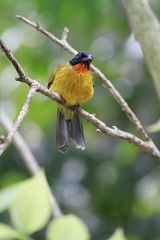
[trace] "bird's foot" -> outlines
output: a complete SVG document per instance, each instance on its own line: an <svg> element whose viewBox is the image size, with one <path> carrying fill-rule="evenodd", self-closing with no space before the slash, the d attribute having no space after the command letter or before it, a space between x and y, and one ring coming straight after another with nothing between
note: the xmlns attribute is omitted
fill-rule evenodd
<svg viewBox="0 0 160 240"><path fill-rule="evenodd" d="M75 111L75 110L79 110L80 109L80 105L79 104L77 105L71 106L71 109Z"/></svg>

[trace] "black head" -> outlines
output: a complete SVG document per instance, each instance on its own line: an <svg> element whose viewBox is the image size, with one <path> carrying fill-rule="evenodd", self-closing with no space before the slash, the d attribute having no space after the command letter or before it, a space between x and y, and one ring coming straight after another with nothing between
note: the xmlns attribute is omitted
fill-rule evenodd
<svg viewBox="0 0 160 240"><path fill-rule="evenodd" d="M80 51L74 58L69 61L69 63L73 66L77 65L75 64L83 63L87 65L89 69L90 63L91 63L93 59L92 55L88 52L84 51Z"/></svg>

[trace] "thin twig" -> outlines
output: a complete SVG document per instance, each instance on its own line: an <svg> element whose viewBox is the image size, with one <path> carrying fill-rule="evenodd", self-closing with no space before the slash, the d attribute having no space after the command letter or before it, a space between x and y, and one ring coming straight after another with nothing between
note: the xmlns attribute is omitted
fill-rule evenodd
<svg viewBox="0 0 160 240"><path fill-rule="evenodd" d="M21 20L31 26L36 29L44 35L48 37L50 40L54 42L68 51L73 54L75 54L78 52L74 49L65 41L64 40L63 38L64 34L62 34L62 40L61 40L57 38L52 34L44 29L43 27L38 24L40 23L35 23L26 18L22 16L16 15L16 19L17 18ZM66 30L65 31L66 33Z"/></svg>
<svg viewBox="0 0 160 240"><path fill-rule="evenodd" d="M39 171L39 166L36 161L36 160L33 155L28 146L24 140L19 132L17 131L14 136L13 138L13 142L18 150L20 154L24 160L24 162L27 167L32 175L36 175ZM1 126L5 129L8 133L12 131L12 128L13 124L7 115L1 110L0 121ZM4 142L6 141L5 139Z"/></svg>
<svg viewBox="0 0 160 240"><path fill-rule="evenodd" d="M131 121L136 127L136 128L143 140L149 140L149 137L139 120L134 113L130 108L127 103L113 85L104 75L99 69L92 65L91 64L91 69L94 73L103 83L114 97L128 117ZM64 30L62 36L62 40L59 39L49 32L47 31L42 27L38 24L38 25L33 22L22 16L16 15L16 17L29 25L33 27L46 36L51 40L59 45L69 52L73 54L76 54L77 52L74 48L70 46L66 40L66 38L68 33L67 31L67 35ZM65 42L64 39L64 35L65 37Z"/></svg>
<svg viewBox="0 0 160 240"><path fill-rule="evenodd" d="M24 71L21 66L16 60L10 49L7 48L4 42L0 39L0 43L1 49L12 63L16 70L19 76L20 77L24 78L25 74L26 75Z"/></svg>
<svg viewBox="0 0 160 240"><path fill-rule="evenodd" d="M147 140L149 141L144 141L141 139L132 134L121 130L114 126L115 127L111 128L105 125L105 123L96 118L94 114L90 114L84 110L82 109L78 109L76 110L79 114L79 115L87 120L95 126L103 133L109 136L122 139L127 141L135 145L145 152L148 153L152 154L155 157L159 159L160 159L160 152L155 145L152 140L152 139Z"/></svg>
<svg viewBox="0 0 160 240"><path fill-rule="evenodd" d="M26 100L20 112L18 117L17 118L17 119L12 128L12 132L11 130L6 138L4 143L0 145L0 157L4 151L12 141L14 136L16 132L20 126L22 122L27 114L30 104L31 101L33 96L35 93L37 89L38 88L34 85L33 84L31 88L30 88L26 98Z"/></svg>
<svg viewBox="0 0 160 240"><path fill-rule="evenodd" d="M69 30L67 27L65 27L62 33L62 41L66 42L68 36Z"/></svg>
<svg viewBox="0 0 160 240"><path fill-rule="evenodd" d="M107 86L107 87L111 93L117 101L121 107L122 111L124 111L130 120L136 127L136 128L143 140L149 141L149 137L138 118L137 118L135 114L130 108L127 103L122 97L115 87L113 85L104 75L99 69L93 66L92 65L92 69L95 74L100 78L105 86Z"/></svg>

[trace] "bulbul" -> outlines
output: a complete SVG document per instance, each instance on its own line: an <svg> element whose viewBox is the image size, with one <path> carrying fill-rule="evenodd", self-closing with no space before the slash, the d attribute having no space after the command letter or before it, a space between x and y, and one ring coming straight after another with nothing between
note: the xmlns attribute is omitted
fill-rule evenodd
<svg viewBox="0 0 160 240"><path fill-rule="evenodd" d="M58 65L55 69L51 74L49 78L48 87L50 90L59 94L65 102L65 105L69 107L76 107L83 103L84 103L91 99L94 93L94 87L92 75L89 69L91 63L93 59L92 55L88 52L84 51L80 51L79 53L68 62L63 64ZM84 150L85 148L85 143L82 123L80 118L78 114L69 109L62 105L58 104L57 118L56 135L57 146L59 151L64 153L68 150L71 140L73 140L75 147Z"/></svg>

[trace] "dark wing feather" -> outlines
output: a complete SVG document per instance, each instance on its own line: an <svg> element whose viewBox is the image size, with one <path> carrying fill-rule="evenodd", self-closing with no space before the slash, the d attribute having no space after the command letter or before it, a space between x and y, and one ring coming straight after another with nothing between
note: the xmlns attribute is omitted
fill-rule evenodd
<svg viewBox="0 0 160 240"><path fill-rule="evenodd" d="M49 78L47 88L51 88L50 87L53 82L57 72L61 69L60 68L64 66L66 64L59 64L53 71L50 75Z"/></svg>

